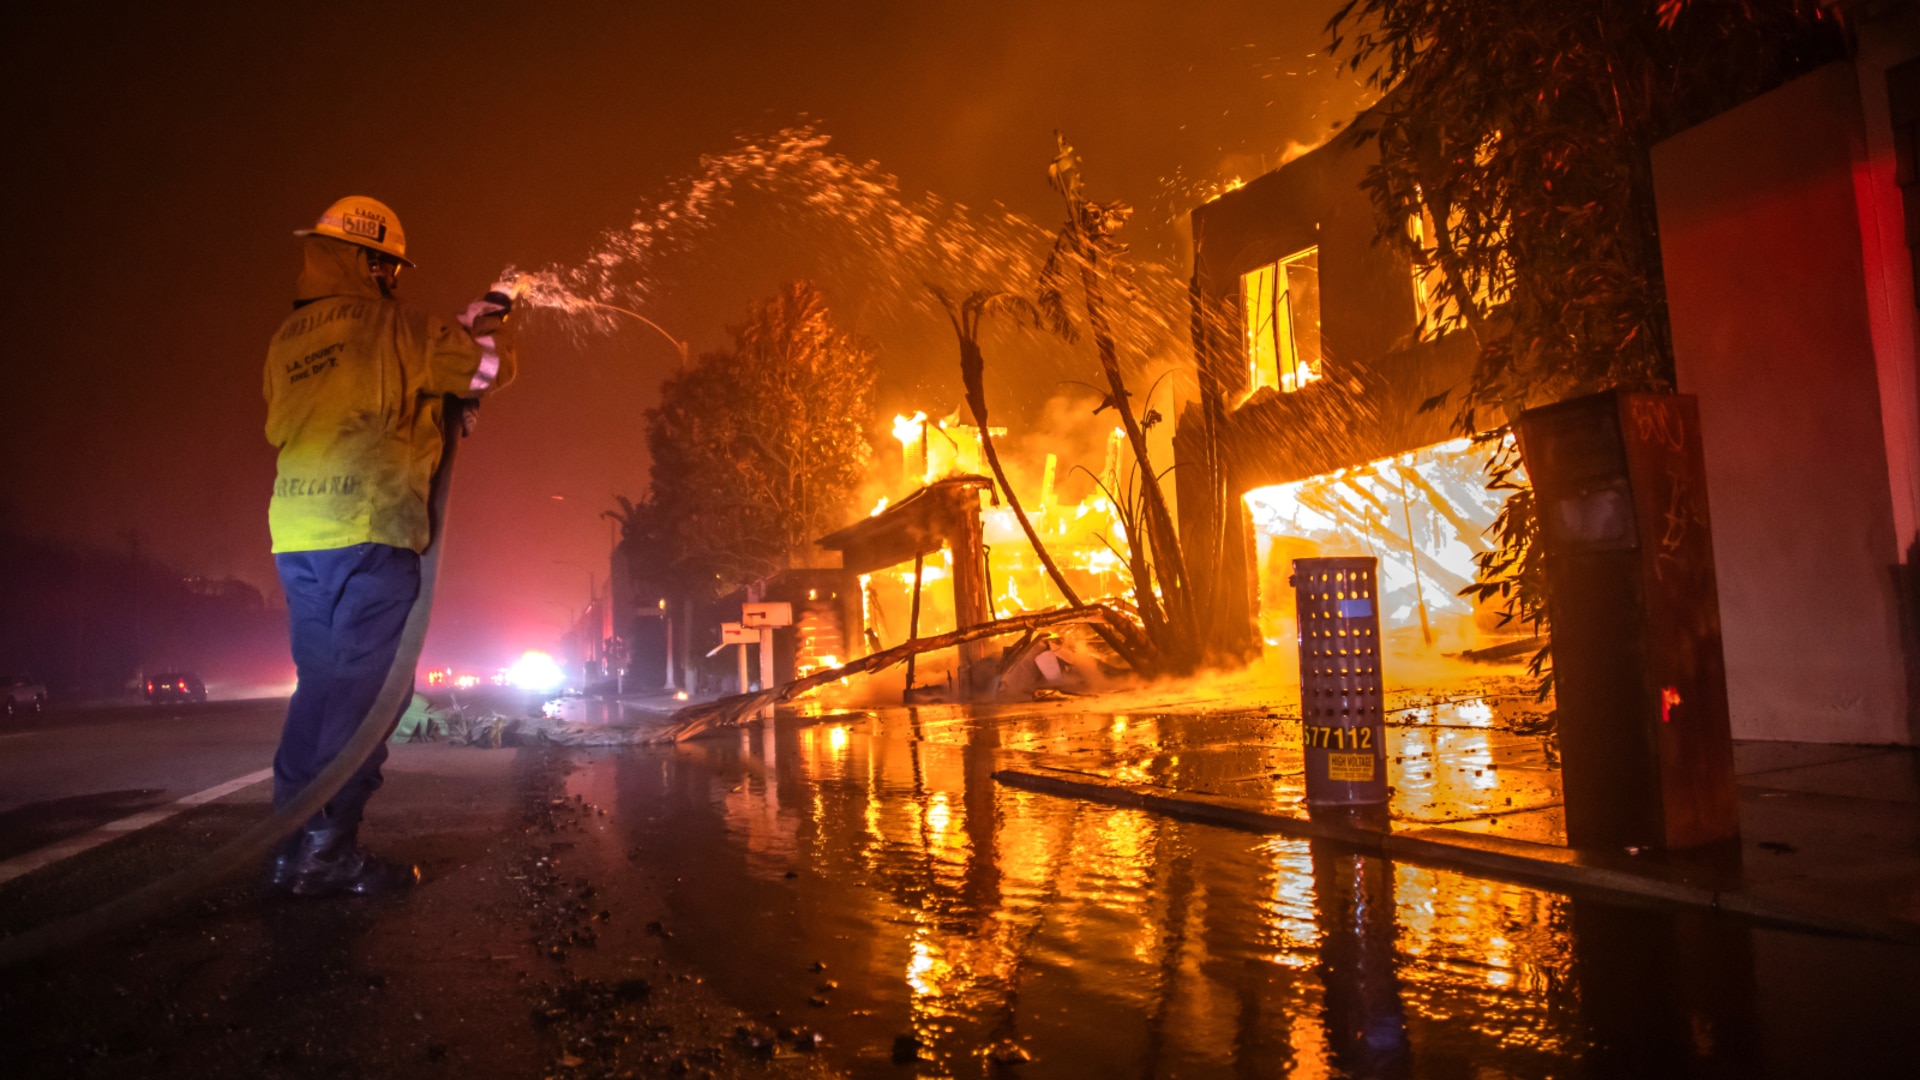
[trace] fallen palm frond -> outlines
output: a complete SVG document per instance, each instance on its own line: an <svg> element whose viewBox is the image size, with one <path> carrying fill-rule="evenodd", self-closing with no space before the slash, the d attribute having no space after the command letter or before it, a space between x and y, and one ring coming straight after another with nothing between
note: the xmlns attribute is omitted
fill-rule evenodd
<svg viewBox="0 0 1920 1080"><path fill-rule="evenodd" d="M932 637L916 639L860 658L839 667L820 671L778 686L752 693L735 695L679 710L672 717L673 724L654 741L677 742L695 738L714 730L738 725L743 719L767 707L789 701L811 689L855 675L879 671L925 652L936 651L998 636L1076 623L1089 623L1115 633L1138 649L1141 645L1139 627L1122 612L1103 604L1090 604L1083 607L1055 609L1010 617Z"/></svg>

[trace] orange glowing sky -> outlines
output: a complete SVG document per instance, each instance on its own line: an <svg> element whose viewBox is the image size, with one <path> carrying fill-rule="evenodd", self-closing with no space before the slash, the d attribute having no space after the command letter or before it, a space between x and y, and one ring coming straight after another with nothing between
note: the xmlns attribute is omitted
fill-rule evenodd
<svg viewBox="0 0 1920 1080"><path fill-rule="evenodd" d="M974 2L921 4L483 5L155 6L114 15L72 7L8 22L0 73L9 107L4 237L7 262L6 424L0 426L0 527L106 545L137 529L147 550L188 572L239 576L273 590L264 507L274 462L261 434L259 366L268 335L286 313L298 250L289 234L340 194L371 193L398 209L420 268L402 283L411 302L449 315L505 267L565 263L586 253L599 230L626 222L637 202L737 136L809 121L832 136L837 151L898 175L903 190L1054 220L1044 169L1060 127L1085 155L1094 192L1136 204L1135 249L1174 258L1182 241L1173 221L1206 186L1258 173L1292 143L1320 141L1362 93L1321 55L1331 0L1298 5L1120 0L1040 5ZM641 414L676 353L646 329L575 340L551 324L528 325L521 382L485 410L479 434L463 451L452 538L428 662L501 663L549 640L586 593L586 566L604 572L611 496L645 491ZM755 246L749 227L718 233L712 257L687 263L649 315L704 348L718 346L746 301L807 268L807 251ZM959 398L950 356L902 350L884 356L883 410Z"/></svg>

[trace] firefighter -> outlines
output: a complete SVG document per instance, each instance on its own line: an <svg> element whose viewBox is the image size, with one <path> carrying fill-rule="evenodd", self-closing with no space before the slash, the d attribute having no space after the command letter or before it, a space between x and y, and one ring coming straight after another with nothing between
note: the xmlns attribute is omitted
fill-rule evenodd
<svg viewBox="0 0 1920 1080"><path fill-rule="evenodd" d="M277 475L269 509L272 549L288 604L292 653L298 678L274 761L275 807L291 801L345 746L373 704L399 648L403 625L420 588L420 554L429 542L428 488L441 456L443 412L447 396L473 402L512 380L516 365L503 328L512 304L508 288L497 285L452 324L400 304L394 297L401 269L411 267L400 222L390 207L357 195L330 205L312 228L298 231L305 249L292 312L270 341L264 372L267 440L278 449ZM275 851L271 874L274 886L304 897L373 892L417 880L417 871L380 861L359 849L357 832L367 800L380 785L384 742L329 803Z"/></svg>

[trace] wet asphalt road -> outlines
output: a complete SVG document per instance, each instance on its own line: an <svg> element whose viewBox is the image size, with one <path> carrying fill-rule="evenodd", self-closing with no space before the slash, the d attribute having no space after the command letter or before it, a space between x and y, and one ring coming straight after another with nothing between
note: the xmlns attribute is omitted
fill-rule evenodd
<svg viewBox="0 0 1920 1080"><path fill-rule="evenodd" d="M0 1056L8 1076L616 1076L629 1075L1080 1076L1708 1076L1909 1075L1919 1052L1920 955L1908 948L1787 933L1699 913L1628 907L1005 788L989 776L1035 746L1059 747L1067 737L1151 737L1157 753L1192 755L1210 723L1135 714L1125 726L1079 712L972 714L953 709L799 718L675 748L478 750L440 745L398 745L366 828L369 844L421 865L426 884L401 898L296 904L240 881L161 922L0 977ZM182 861L265 812L261 785L0 887L0 932L87 905ZM173 742L217 779L271 733L273 717L238 709L204 724L141 729L153 742L102 773L101 790L150 790L137 762ZM62 740L126 721L74 723ZM12 768L16 740L2 740L0 769Z"/></svg>
<svg viewBox="0 0 1920 1080"><path fill-rule="evenodd" d="M141 811L153 810L183 797L270 766L285 703L278 699L189 705L128 705L80 709L56 708L43 714L0 719L0 861Z"/></svg>

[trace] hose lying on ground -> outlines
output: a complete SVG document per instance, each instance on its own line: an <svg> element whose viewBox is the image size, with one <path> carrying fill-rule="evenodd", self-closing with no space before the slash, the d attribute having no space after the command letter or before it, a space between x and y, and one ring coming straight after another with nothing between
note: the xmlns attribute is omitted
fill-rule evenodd
<svg viewBox="0 0 1920 1080"><path fill-rule="evenodd" d="M420 587L403 627L399 647L376 699L341 752L290 802L225 844L185 868L99 906L0 940L0 968L22 963L158 915L223 880L247 870L258 870L269 850L324 807L389 735L393 722L413 693L414 674L426 636L445 529L445 515L464 406L457 398L447 398L442 429L443 453L429 492L430 541L420 560Z"/></svg>

